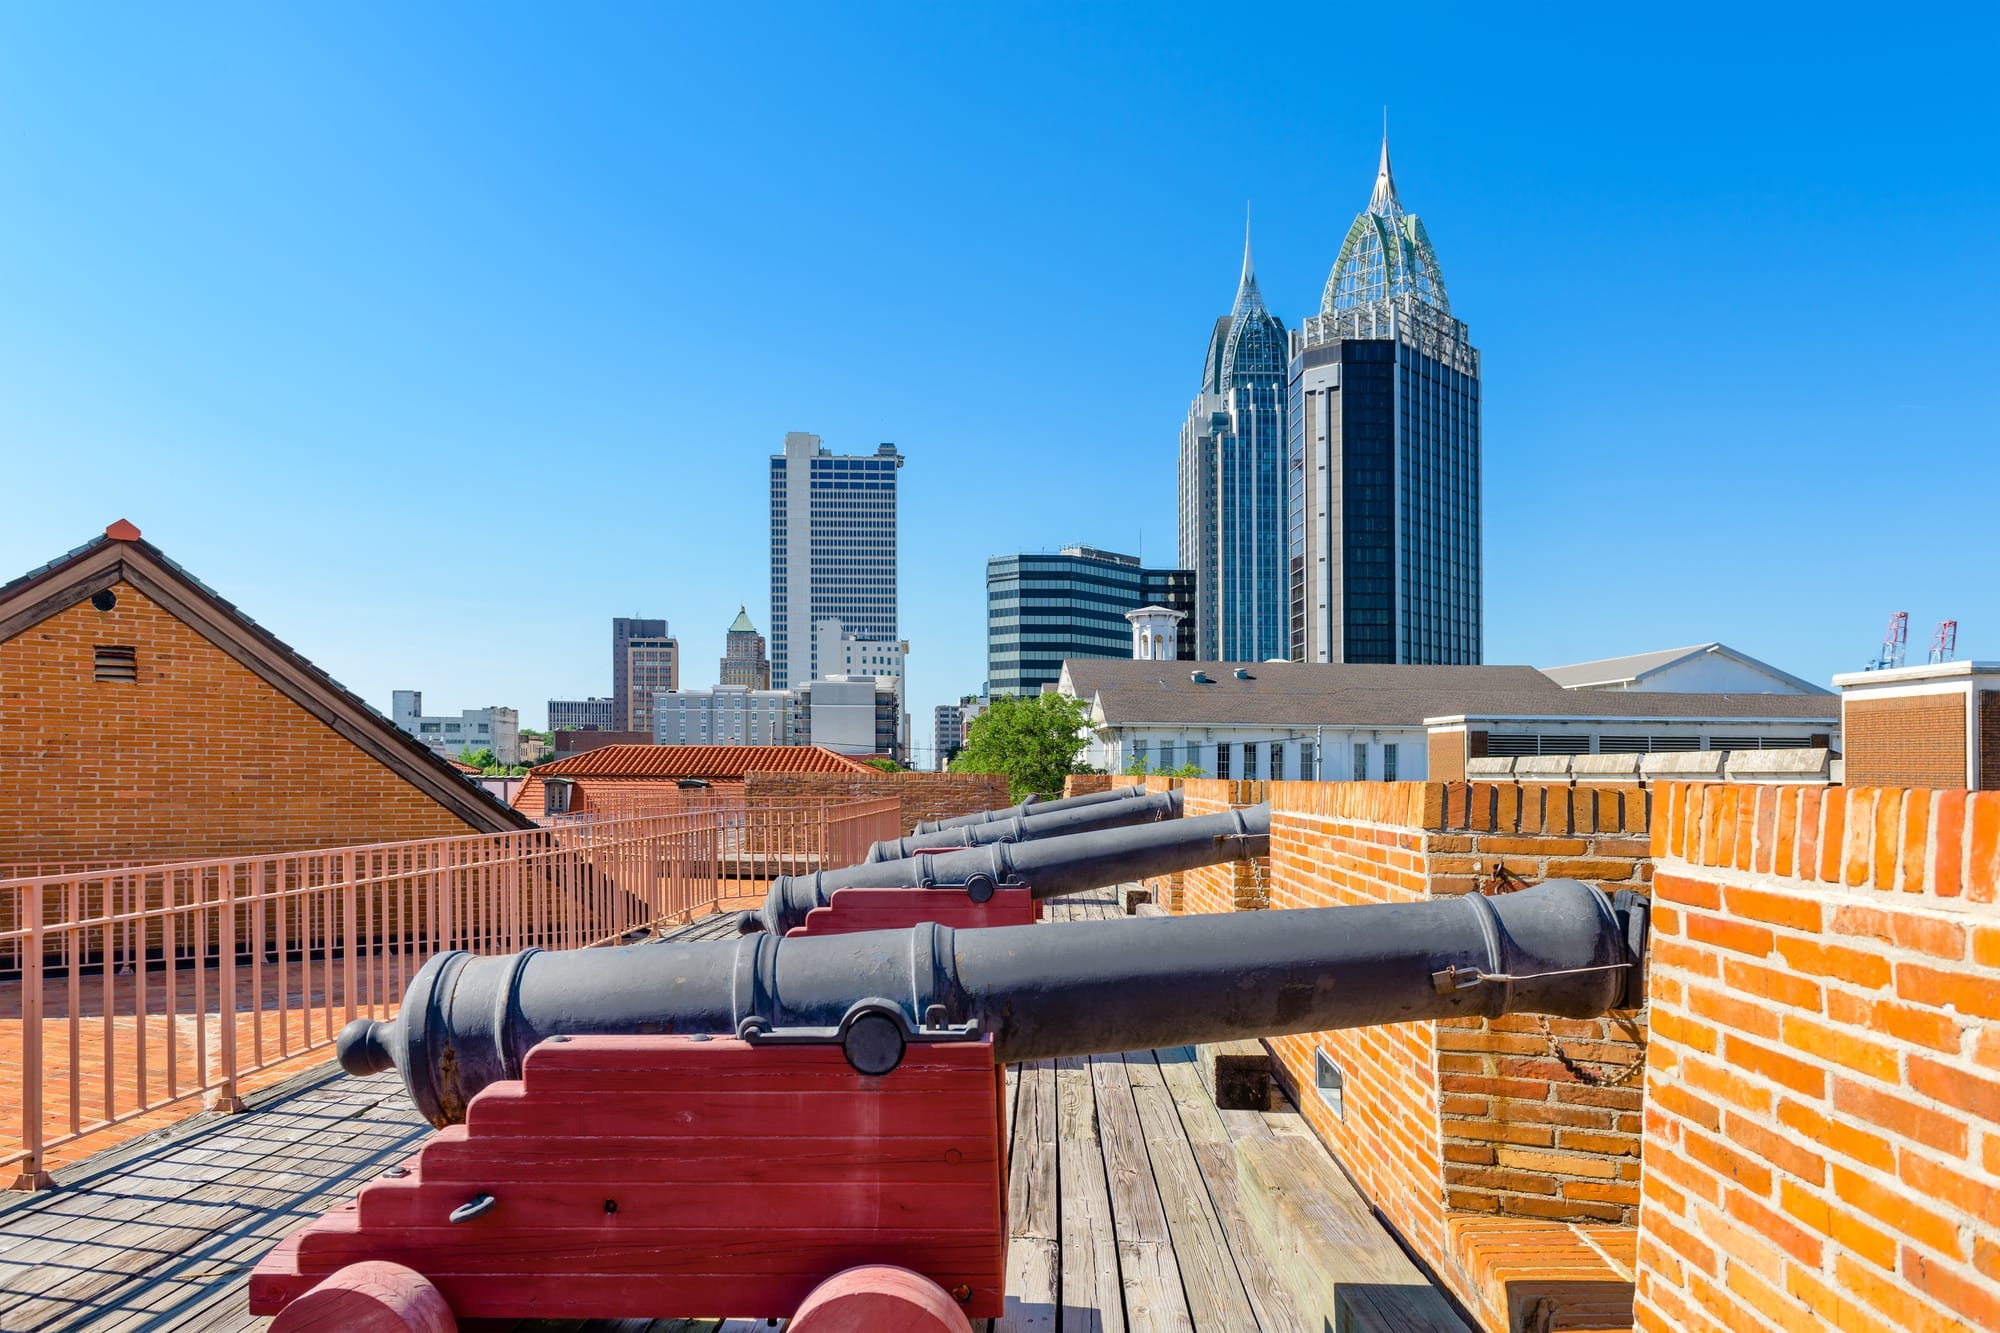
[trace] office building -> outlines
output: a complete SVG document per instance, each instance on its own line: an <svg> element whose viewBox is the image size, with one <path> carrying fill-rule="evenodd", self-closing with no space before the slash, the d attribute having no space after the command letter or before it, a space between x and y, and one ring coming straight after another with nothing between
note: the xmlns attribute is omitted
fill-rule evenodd
<svg viewBox="0 0 2000 1333"><path fill-rule="evenodd" d="M836 456L822 446L818 435L788 432L783 453L770 458L771 552L771 685L780 688L804 684L828 673L813 658L815 621L830 617L840 620L850 632L874 640L897 638L897 473L904 461L893 444L883 444L870 456Z"/></svg>
<svg viewBox="0 0 2000 1333"><path fill-rule="evenodd" d="M678 642L665 632L665 622L655 622L662 626L660 635L634 636L626 639L624 656L626 688L624 704L627 729L647 734L652 730L652 705L654 697L661 692L679 690Z"/></svg>
<svg viewBox="0 0 2000 1333"><path fill-rule="evenodd" d="M1243 264L1233 309L1214 324L1204 362L1202 384L1182 428L1179 465L1179 562L1195 574L1195 608L1190 637L1190 651L1207 660L1256 661L1289 655L1286 570L1287 336L1283 324L1267 310L1256 283L1247 226Z"/></svg>
<svg viewBox="0 0 2000 1333"><path fill-rule="evenodd" d="M610 731L615 729L615 700L608 698L594 697L582 700L560 700L552 699L548 701L548 727L551 732L562 730L587 730Z"/></svg>
<svg viewBox="0 0 2000 1333"><path fill-rule="evenodd" d="M1348 231L1324 289L1320 312L1291 334L1288 406L1290 657L1303 662L1476 664L1482 661L1480 361L1465 324L1453 316L1437 257L1418 217L1402 209L1384 140L1373 194Z"/></svg>
<svg viewBox="0 0 2000 1333"><path fill-rule="evenodd" d="M933 767L938 771L945 771L963 746L964 730L963 714L959 703L934 705L933 752Z"/></svg>
<svg viewBox="0 0 2000 1333"><path fill-rule="evenodd" d="M1031 553L991 558L988 563L988 691L991 696L1033 694L1058 680L1065 658L1104 657L1131 658L1133 631L1125 613L1154 603L1189 618L1195 613L1196 575L1188 570L1143 568L1137 557L1072 545L1055 554ZM1178 650L1187 658L1194 657L1192 636L1184 636Z"/></svg>
<svg viewBox="0 0 2000 1333"><path fill-rule="evenodd" d="M909 726L904 714L907 641L876 638L850 631L838 618L828 617L814 622L814 656L821 678L867 675L889 684L896 694L898 719L897 744L899 751L907 749Z"/></svg>
<svg viewBox="0 0 2000 1333"><path fill-rule="evenodd" d="M899 693L886 681L870 675L821 677L804 688L810 725L810 744L848 755L883 755L902 763L903 753L898 737L901 720Z"/></svg>
<svg viewBox="0 0 2000 1333"><path fill-rule="evenodd" d="M653 639L664 638L669 632L665 619L620 618L613 619L612 688L613 716L610 729L621 730L636 727L629 719L630 684L628 674L628 644L635 638Z"/></svg>
<svg viewBox="0 0 2000 1333"><path fill-rule="evenodd" d="M771 685L771 670L764 637L758 633L747 615L747 608L740 606L738 615L725 634L725 653L721 661L718 680L721 685L741 686L753 690L769 690Z"/></svg>
<svg viewBox="0 0 2000 1333"><path fill-rule="evenodd" d="M754 690L742 685L722 684L711 690L664 692L656 695L653 702L653 740L660 745L735 745L776 746L794 743L796 731L795 713L804 703L796 691Z"/></svg>
<svg viewBox="0 0 2000 1333"><path fill-rule="evenodd" d="M456 757L475 750L490 749L498 763L510 766L520 762L518 742L518 710L497 706L464 711L457 715L424 716L421 690L396 690L392 692L392 722L405 733L414 737L438 755Z"/></svg>

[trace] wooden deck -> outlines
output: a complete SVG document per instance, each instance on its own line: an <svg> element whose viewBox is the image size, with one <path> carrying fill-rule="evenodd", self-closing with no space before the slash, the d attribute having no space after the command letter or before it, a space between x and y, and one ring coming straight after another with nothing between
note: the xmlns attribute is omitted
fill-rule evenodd
<svg viewBox="0 0 2000 1333"><path fill-rule="evenodd" d="M1324 1328L1420 1330L1458 1325L1400 1254L1294 1112L1217 1111L1190 1050L1184 1048L1030 1064L1009 1072L1011 1152L1008 1312L988 1333L1201 1330L1317 1333ZM252 1112L230 1117L203 1115L60 1171L60 1190L0 1200L0 1331L79 1330L248 1330L269 1324L246 1313L249 1268L285 1233L352 1195L363 1181L413 1153L426 1133L392 1074L357 1080L326 1066L252 1097ZM1284 1207L1304 1204L1366 1267L1358 1286L1386 1317L1339 1315L1293 1293L1325 1284L1325 1273L1301 1274L1315 1247L1270 1242L1270 1199L1244 1197L1239 1144L1277 1144L1312 1168ZM625 1333L748 1333L763 1321L663 1320L467 1323L468 1330L621 1330ZM1056 906L1051 921L1113 913L1109 895ZM685 939L732 934L733 916L721 912L676 933Z"/></svg>

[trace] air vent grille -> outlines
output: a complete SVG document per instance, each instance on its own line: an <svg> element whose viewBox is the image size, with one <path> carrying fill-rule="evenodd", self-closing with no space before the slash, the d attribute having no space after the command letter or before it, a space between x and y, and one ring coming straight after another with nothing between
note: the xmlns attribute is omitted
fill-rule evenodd
<svg viewBox="0 0 2000 1333"><path fill-rule="evenodd" d="M94 655L94 680L99 681L137 683L136 648L129 646L96 645Z"/></svg>

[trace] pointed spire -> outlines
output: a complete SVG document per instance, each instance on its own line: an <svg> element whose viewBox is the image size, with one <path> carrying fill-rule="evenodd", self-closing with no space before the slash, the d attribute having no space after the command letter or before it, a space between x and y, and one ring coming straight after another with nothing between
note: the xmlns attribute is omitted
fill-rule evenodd
<svg viewBox="0 0 2000 1333"><path fill-rule="evenodd" d="M1254 268L1252 256L1250 206L1246 201L1245 245L1240 285L1254 284Z"/></svg>
<svg viewBox="0 0 2000 1333"><path fill-rule="evenodd" d="M1249 207L1246 203L1246 219L1244 257L1238 290L1231 314L1231 319L1238 319L1249 314L1263 314L1267 313L1255 276L1251 244Z"/></svg>
<svg viewBox="0 0 2000 1333"><path fill-rule="evenodd" d="M1392 174L1385 115L1385 127L1382 143L1377 178L1370 201L1370 211L1378 213L1401 210L1400 202L1397 197Z"/></svg>

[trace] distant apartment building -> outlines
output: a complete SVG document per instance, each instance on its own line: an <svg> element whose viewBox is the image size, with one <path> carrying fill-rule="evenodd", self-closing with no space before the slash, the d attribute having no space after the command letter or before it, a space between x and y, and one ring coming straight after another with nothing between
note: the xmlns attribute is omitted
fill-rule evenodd
<svg viewBox="0 0 2000 1333"><path fill-rule="evenodd" d="M1286 577L1287 335L1284 324L1267 310L1256 283L1247 228L1243 264L1232 312L1215 321L1204 361L1202 384L1181 431L1179 467L1179 562L1195 574L1195 610L1187 635L1191 650L1206 660L1257 661L1290 655Z"/></svg>
<svg viewBox="0 0 2000 1333"><path fill-rule="evenodd" d="M392 723L439 755L456 757L472 751L491 749L497 762L510 766L520 762L517 709L497 706L464 711L457 715L425 716L422 711L422 692L415 690L395 690L392 695Z"/></svg>
<svg viewBox="0 0 2000 1333"><path fill-rule="evenodd" d="M870 456L836 456L822 446L819 436L794 431L786 435L784 452L770 458L771 574L771 685L779 689L804 684L830 672L814 659L814 623L835 617L853 634L881 641L897 638L897 473L904 461L893 444L883 444Z"/></svg>
<svg viewBox="0 0 2000 1333"><path fill-rule="evenodd" d="M613 643L612 658L612 720L609 729L623 730L635 727L629 720L630 690L628 647L633 639L656 640L668 637L669 631L667 620L619 617L612 620Z"/></svg>
<svg viewBox="0 0 2000 1333"><path fill-rule="evenodd" d="M810 743L846 755L884 755L901 763L905 755L899 737L902 724L899 692L885 680L869 675L822 677L805 688L810 726Z"/></svg>
<svg viewBox="0 0 2000 1333"><path fill-rule="evenodd" d="M747 608L739 606L739 615L725 633L725 653L720 663L719 683L726 686L740 686L753 690L769 690L771 686L771 669L764 636L758 633L747 615Z"/></svg>
<svg viewBox="0 0 2000 1333"><path fill-rule="evenodd" d="M934 741L935 769L944 771L965 745L967 727L988 707L987 701L976 695L965 695L955 703L935 706L934 711Z"/></svg>
<svg viewBox="0 0 2000 1333"><path fill-rule="evenodd" d="M1480 356L1464 323L1454 317L1436 255L1422 223L1398 199L1385 138L1371 199L1349 228L1324 288L1320 312L1290 334L1287 422L1290 435L1288 459L1289 656L1306 663L1470 665L1482 662Z"/></svg>
<svg viewBox="0 0 2000 1333"><path fill-rule="evenodd" d="M753 690L743 685L721 684L710 690L662 692L653 701L653 739L658 745L734 745L779 746L793 743L798 731L795 715L802 704L796 691Z"/></svg>
<svg viewBox="0 0 2000 1333"><path fill-rule="evenodd" d="M625 729L650 734L653 725L652 714L653 698L662 691L678 691L680 680L677 640L663 631L659 636L632 636L625 643Z"/></svg>
<svg viewBox="0 0 2000 1333"><path fill-rule="evenodd" d="M1195 614L1196 579L1192 570L1143 568L1138 557L1072 545L1055 554L1031 553L990 558L987 573L988 621L988 690L990 696L1034 694L1059 679L1065 658L1130 658L1134 633L1126 613L1155 604L1190 618ZM1183 657L1193 658L1193 637L1184 636L1179 649Z"/></svg>
<svg viewBox="0 0 2000 1333"><path fill-rule="evenodd" d="M614 699L594 697L582 700L548 700L548 727L551 732L563 730L587 730L608 731L616 729L616 708Z"/></svg>

